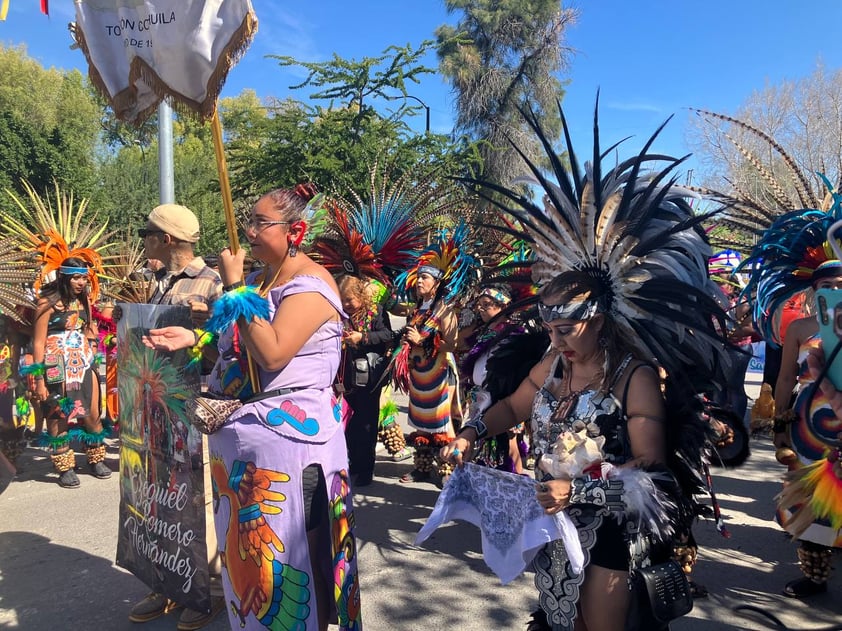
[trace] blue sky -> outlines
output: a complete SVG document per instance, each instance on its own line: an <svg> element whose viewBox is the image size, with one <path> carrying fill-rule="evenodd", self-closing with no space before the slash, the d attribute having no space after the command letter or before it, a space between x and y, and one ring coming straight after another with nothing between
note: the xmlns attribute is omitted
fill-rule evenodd
<svg viewBox="0 0 842 631"><path fill-rule="evenodd" d="M676 115L654 147L661 152L679 155L689 152L685 138L690 106L732 113L752 92L787 79L797 79L809 75L820 61L830 70L842 66L842 49L835 34L842 19L842 0L708 0L700 3L681 0L578 0L579 20L567 33L567 45L574 49L564 78L571 80L563 102L580 159L588 155L596 89L601 91L600 125L604 146L631 134L626 153L638 149L659 124L672 114ZM432 36L436 26L455 20L438 0L313 0L309 2L284 2L277 0L253 0L260 24L255 41L241 62L231 72L222 95L233 95L248 87L260 95L306 99L307 91L290 92L288 87L302 80L291 69L279 67L269 54L289 55L304 61L323 61L335 54L350 59L379 56L388 45L416 45ZM81 51L71 49L66 25L74 16L72 0L52 0L50 18L40 14L36 0L11 0L8 20L0 23L0 40L5 44L26 44L29 54L48 66L87 69ZM411 92L430 106L432 129L446 133L451 130L452 98L448 87L438 75L427 75ZM423 113L412 124L423 132ZM432 54L426 64L437 65Z"/></svg>

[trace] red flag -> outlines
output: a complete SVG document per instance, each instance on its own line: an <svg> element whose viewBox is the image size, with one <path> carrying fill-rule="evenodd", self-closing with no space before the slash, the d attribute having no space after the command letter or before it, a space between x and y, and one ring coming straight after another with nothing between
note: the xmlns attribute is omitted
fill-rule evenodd
<svg viewBox="0 0 842 631"><path fill-rule="evenodd" d="M45 15L49 15L49 13L48 0L41 0L41 10Z"/></svg>

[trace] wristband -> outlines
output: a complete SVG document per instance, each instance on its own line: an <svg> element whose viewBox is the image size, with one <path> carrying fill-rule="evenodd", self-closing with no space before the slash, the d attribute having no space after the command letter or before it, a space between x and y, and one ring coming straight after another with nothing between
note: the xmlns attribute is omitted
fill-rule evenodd
<svg viewBox="0 0 842 631"><path fill-rule="evenodd" d="M223 291L226 292L232 291L241 287L245 286L244 282L241 280L242 281L237 281L229 285L225 286L223 286Z"/></svg>
<svg viewBox="0 0 842 631"><path fill-rule="evenodd" d="M773 433L782 433L786 431L786 427L793 422L796 418L795 412L791 409L779 415L776 415L773 420Z"/></svg>
<svg viewBox="0 0 842 631"><path fill-rule="evenodd" d="M477 436L477 440L485 438L488 433L487 427L481 415L476 418L465 423L463 425L459 433L461 434L464 430L469 428L474 430Z"/></svg>

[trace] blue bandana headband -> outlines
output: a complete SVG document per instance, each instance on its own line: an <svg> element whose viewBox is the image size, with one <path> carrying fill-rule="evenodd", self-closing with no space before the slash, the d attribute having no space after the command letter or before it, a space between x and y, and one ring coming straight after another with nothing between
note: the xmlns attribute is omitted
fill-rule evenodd
<svg viewBox="0 0 842 631"><path fill-rule="evenodd" d="M438 280L444 275L443 271L435 267L427 265L421 265L417 271L417 275L424 273L428 274L434 278L434 279Z"/></svg>
<svg viewBox="0 0 842 631"><path fill-rule="evenodd" d="M86 267L61 266L59 269L60 273L66 275L74 275L79 274L84 275L88 275L90 270Z"/></svg>
<svg viewBox="0 0 842 631"><path fill-rule="evenodd" d="M550 322L561 319L580 321L587 320L598 313L598 302L594 301L585 301L583 302L574 302L556 305L547 305L543 303L538 304L539 314L544 322Z"/></svg>

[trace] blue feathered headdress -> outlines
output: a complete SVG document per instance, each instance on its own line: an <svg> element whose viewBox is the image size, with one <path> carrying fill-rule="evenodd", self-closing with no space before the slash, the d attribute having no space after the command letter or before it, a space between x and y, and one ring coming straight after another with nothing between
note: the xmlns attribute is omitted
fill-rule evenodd
<svg viewBox="0 0 842 631"><path fill-rule="evenodd" d="M831 195L832 203L827 211L809 208L791 211L780 217L768 228L750 254L741 264L737 270L750 272L749 282L743 292L744 298L754 296L754 323L765 339L776 344L781 344L779 332L774 324L774 316L792 296L811 287L815 270L824 263L837 258L827 240L827 234L830 227L842 218L842 195L834 191L829 181L822 176Z"/></svg>

